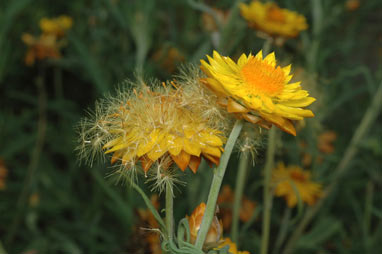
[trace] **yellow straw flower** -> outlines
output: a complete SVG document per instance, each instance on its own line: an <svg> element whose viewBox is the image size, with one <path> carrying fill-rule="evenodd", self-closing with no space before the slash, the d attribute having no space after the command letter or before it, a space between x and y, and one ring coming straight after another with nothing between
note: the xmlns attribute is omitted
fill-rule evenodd
<svg viewBox="0 0 382 254"><path fill-rule="evenodd" d="M247 251L238 251L237 248L236 244L232 242L230 238L225 238L222 240L224 240L220 245L219 243L218 249L221 249L228 245L229 247L228 252L231 254L251 254Z"/></svg>
<svg viewBox="0 0 382 254"><path fill-rule="evenodd" d="M209 63L201 59L201 69L207 76L207 78L200 80L220 97L220 104L226 107L228 112L236 114L239 118L243 118L252 123L258 124L263 127L268 128L273 124L293 135L297 135L291 120L301 120L305 117L314 117L312 111L302 108L311 104L315 99L309 96L307 91L301 89L300 82L292 83L288 83L292 77L290 74L291 64L283 68L276 66L275 53L268 54L263 60L262 50L255 56L242 54L237 63L236 63L228 57L223 57L214 50L213 57L207 56Z"/></svg>
<svg viewBox="0 0 382 254"><path fill-rule="evenodd" d="M42 18L40 21L40 29L46 34L53 34L57 36L61 36L65 35L66 31L70 29L72 26L73 22L72 18L68 16L63 15L56 18L48 19L50 18Z"/></svg>
<svg viewBox="0 0 382 254"><path fill-rule="evenodd" d="M241 14L248 22L250 26L262 31L272 36L291 37L295 37L302 31L308 28L305 17L293 11L287 9L283 9L278 6L274 3L268 2L263 4L259 1L254 1L247 5L241 2L240 6Z"/></svg>
<svg viewBox="0 0 382 254"><path fill-rule="evenodd" d="M192 244L194 244L196 240L202 221L206 207L206 205L203 201L199 206L195 208L190 217L186 216L188 220L190 231L190 239ZM223 232L223 228L222 221L218 220L217 216L214 216L212 223L209 230L204 244L206 245L218 243L221 237Z"/></svg>
<svg viewBox="0 0 382 254"><path fill-rule="evenodd" d="M87 145L91 146L95 149L105 150L105 154L112 154L111 163L120 162L123 168L130 168L140 161L145 174L155 162L162 164L162 168L167 169L174 161L183 172L188 166L195 174L203 157L210 163L218 164L223 150L222 146L225 141L224 134L211 123L211 116L203 116L200 107L192 107L186 99L186 95L182 88L172 89L167 87L153 91L144 86L139 91L135 90L133 94L122 92L118 99L113 99L108 103L102 103L103 111L96 114L96 121L84 124L85 129L81 134L84 146L80 150L86 153Z"/></svg>
<svg viewBox="0 0 382 254"><path fill-rule="evenodd" d="M275 195L279 197L283 196L286 200L289 207L296 207L298 200L297 192L299 196L300 196L301 200L309 205L315 204L318 199L322 196L322 186L319 184L311 181L311 175L309 171L305 171L297 166L293 166L285 167L283 163L279 163L276 169L273 170L272 175L272 183L275 188Z"/></svg>

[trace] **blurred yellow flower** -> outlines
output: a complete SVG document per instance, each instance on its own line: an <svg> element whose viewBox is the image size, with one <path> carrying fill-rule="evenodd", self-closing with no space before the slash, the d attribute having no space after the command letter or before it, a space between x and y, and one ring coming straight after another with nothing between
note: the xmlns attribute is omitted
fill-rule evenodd
<svg viewBox="0 0 382 254"><path fill-rule="evenodd" d="M63 15L56 18L48 19L50 18L42 18L40 21L40 28L44 34L51 34L55 35L59 37L65 35L66 31L70 29L72 26L73 22L72 18L68 16Z"/></svg>
<svg viewBox="0 0 382 254"><path fill-rule="evenodd" d="M196 240L202 221L206 207L206 204L202 202L199 206L195 208L190 217L186 216L188 220L190 231L190 233L191 243L194 244ZM208 232L207 235L204 245L215 244L217 244L221 238L222 237L223 229L222 221L218 220L217 216L214 216L212 223Z"/></svg>
<svg viewBox="0 0 382 254"><path fill-rule="evenodd" d="M275 188L275 196L281 197L282 196L285 198L289 207L296 207L298 200L297 192L299 196L300 196L301 200L309 205L315 204L317 200L321 197L323 193L321 184L311 181L311 175L309 171L304 170L297 166L293 166L285 167L283 163L279 163L277 167L273 170L272 175L272 184Z"/></svg>
<svg viewBox="0 0 382 254"><path fill-rule="evenodd" d="M22 41L29 47L25 56L25 64L28 66L32 66L36 60L51 59L57 59L61 57L60 50L61 44L57 42L57 38L55 35L47 34L42 34L37 38L30 34L26 33L22 35Z"/></svg>
<svg viewBox="0 0 382 254"><path fill-rule="evenodd" d="M1 158L0 160L0 190L4 190L6 187L6 179L8 174L8 170L5 165L4 161Z"/></svg>
<svg viewBox="0 0 382 254"><path fill-rule="evenodd" d="M226 108L229 113L235 113L237 117L243 118L252 123L268 128L273 124L290 134L296 135L296 131L291 120L301 120L305 117L314 117L313 111L301 108L311 104L315 99L309 96L307 91L301 89L300 82L288 83L292 77L290 74L291 64L283 68L276 66L276 61L274 52L268 55L263 59L262 50L255 56L242 54L237 63L228 57L223 57L214 50L213 57L207 56L209 63L201 59L201 69L208 77L200 81L204 84L220 97L220 104Z"/></svg>
<svg viewBox="0 0 382 254"><path fill-rule="evenodd" d="M247 251L238 251L237 248L236 244L232 242L230 238L224 238L222 243L219 244L218 249L220 249L228 245L229 247L228 251L229 251L230 254L251 254Z"/></svg>
<svg viewBox="0 0 382 254"><path fill-rule="evenodd" d="M253 1L248 5L241 3L240 6L241 14L248 22L250 26L262 31L272 36L279 37L277 36L286 37L295 37L302 31L308 28L305 17L293 11L286 9L282 9L276 4L272 2L262 3L259 1Z"/></svg>

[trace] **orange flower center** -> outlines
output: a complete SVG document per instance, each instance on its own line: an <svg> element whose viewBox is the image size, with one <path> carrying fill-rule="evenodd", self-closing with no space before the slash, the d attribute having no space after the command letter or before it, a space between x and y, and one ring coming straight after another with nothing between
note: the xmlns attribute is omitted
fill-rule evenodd
<svg viewBox="0 0 382 254"><path fill-rule="evenodd" d="M307 179L308 177L304 174L303 173L303 172L296 171L292 171L290 174L291 178L296 181L299 182L305 182L309 179Z"/></svg>
<svg viewBox="0 0 382 254"><path fill-rule="evenodd" d="M279 66L275 68L269 64L261 60L253 58L246 63L241 70L241 74L244 79L247 83L250 89L253 89L259 92L261 92L267 95L273 96L279 94L283 90L285 81L285 75L283 71Z"/></svg>
<svg viewBox="0 0 382 254"><path fill-rule="evenodd" d="M278 23L285 23L286 19L286 17L282 10L278 7L274 5L272 5L267 9L266 18L269 22L270 21Z"/></svg>

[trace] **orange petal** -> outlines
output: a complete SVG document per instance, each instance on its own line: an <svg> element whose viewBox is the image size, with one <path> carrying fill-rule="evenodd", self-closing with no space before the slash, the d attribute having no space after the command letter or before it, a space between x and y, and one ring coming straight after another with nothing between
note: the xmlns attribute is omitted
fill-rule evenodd
<svg viewBox="0 0 382 254"><path fill-rule="evenodd" d="M186 152L182 150L177 156L171 155L171 156L174 161L183 172L187 167L190 162L191 156L191 155Z"/></svg>
<svg viewBox="0 0 382 254"><path fill-rule="evenodd" d="M119 159L121 159L119 158L123 155L122 154L119 150L118 152L114 152L112 157L111 160L111 164L113 164Z"/></svg>
<svg viewBox="0 0 382 254"><path fill-rule="evenodd" d="M260 117L252 115L253 114L242 114L242 117L249 122L255 124L257 124L261 119Z"/></svg>
<svg viewBox="0 0 382 254"><path fill-rule="evenodd" d="M150 160L147 156L143 156L138 159L140 160L142 165L142 169L143 169L146 174L147 172L150 168L152 165L154 161Z"/></svg>
<svg viewBox="0 0 382 254"><path fill-rule="evenodd" d="M217 157L207 154L203 153L203 157L207 160L207 162L211 168L213 166L212 163L216 165L218 165L220 161L220 159L221 158Z"/></svg>
<svg viewBox="0 0 382 254"><path fill-rule="evenodd" d="M194 172L192 173L196 173L199 166L201 162L201 157L199 156L191 156L191 157L189 164L189 168Z"/></svg>
<svg viewBox="0 0 382 254"><path fill-rule="evenodd" d="M250 111L245 107L241 105L235 101L230 98L231 99L228 99L227 107L227 111L230 113L246 113Z"/></svg>

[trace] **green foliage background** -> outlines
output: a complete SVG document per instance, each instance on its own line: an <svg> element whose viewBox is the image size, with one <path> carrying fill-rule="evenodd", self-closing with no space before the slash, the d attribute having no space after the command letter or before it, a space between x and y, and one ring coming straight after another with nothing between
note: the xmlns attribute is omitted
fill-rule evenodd
<svg viewBox="0 0 382 254"><path fill-rule="evenodd" d="M58 1L40 0L0 1L0 156L8 170L5 189L0 192L0 253L71 253L146 253L144 244L132 234L132 227L137 220L136 207L145 207L140 197L131 189L106 177L113 170L101 163L89 167L78 163L75 149L77 136L74 127L94 104L95 100L107 93L113 93L115 87L126 79L134 79L137 71L149 78L170 79L172 74L161 65L172 46L179 50L187 63L197 63L215 48L210 32L205 29L201 18L203 6L200 2L163 0L157 1L103 0ZM333 171L343 156L355 131L382 81L382 5L380 0L360 1L360 8L349 12L345 7L345 1L325 0L277 1L283 7L298 11L306 16L310 27L296 39L288 40L283 47L272 47L281 63L293 63L293 72L302 67L306 74L303 84L319 101L313 106L316 118L307 120L307 126L294 138L284 135L278 147L277 159L300 166L303 149L297 144L304 140L308 145L306 149L313 157L324 156L324 163L314 163L311 169L315 178L326 186L333 180ZM382 239L382 120L380 115L358 146L358 153L351 161L344 176L337 182L337 188L298 242L295 253L379 253ZM37 63L32 67L25 66L24 59L27 48L21 40L21 35L27 32L38 35L39 31L38 23L41 18L58 16L63 14L71 16L75 22L67 37L62 59ZM221 42L218 49L221 54L237 57L242 53L258 52L264 43L239 15L235 1L204 1L207 6L231 10L231 21L221 32ZM207 168L194 175L186 173L188 185L180 188L175 204L175 215L178 220L191 212L198 202L205 200L212 171ZM244 226L240 236L240 248L256 254L260 248L261 217ZM247 178L246 195L261 204L261 189L256 187L261 181L261 172L266 144L266 140L262 149L258 149L256 164ZM323 156L317 148L317 136L325 130L334 130L338 136L333 154ZM284 200L276 198L273 203L271 238L271 250L275 243L285 205ZM224 182L234 187L238 156L233 156ZM34 194L38 195L39 203L31 205L30 196ZM299 221L303 212L296 209L291 214ZM294 232L294 223L286 229L287 236ZM160 50L164 53L159 61L153 56Z"/></svg>

